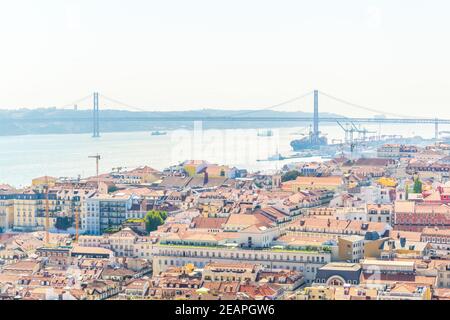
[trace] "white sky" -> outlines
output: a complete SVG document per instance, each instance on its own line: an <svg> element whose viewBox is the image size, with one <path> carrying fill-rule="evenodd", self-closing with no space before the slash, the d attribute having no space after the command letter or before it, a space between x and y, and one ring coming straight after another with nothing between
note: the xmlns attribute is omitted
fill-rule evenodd
<svg viewBox="0 0 450 320"><path fill-rule="evenodd" d="M234 109L270 106L316 88L353 102L389 112L412 115L450 117L450 41L449 1L391 0L318 0L314 1L262 0L122 0L0 0L0 108L61 106L97 90L106 95L133 105L162 110L184 110L196 108L225 108ZM344 114L354 114L354 109L338 110L334 104L323 99L320 105L322 111L332 111ZM308 101L292 106L310 112L313 105Z"/></svg>

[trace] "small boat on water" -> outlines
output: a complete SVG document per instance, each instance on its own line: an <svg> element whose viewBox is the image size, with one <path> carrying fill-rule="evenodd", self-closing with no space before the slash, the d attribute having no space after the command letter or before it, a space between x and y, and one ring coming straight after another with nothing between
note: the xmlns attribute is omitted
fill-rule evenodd
<svg viewBox="0 0 450 320"><path fill-rule="evenodd" d="M282 154L277 153L277 154L269 156L267 159L269 160L267 161L272 161L283 160L286 158L281 155Z"/></svg>
<svg viewBox="0 0 450 320"><path fill-rule="evenodd" d="M270 156L266 159L257 159L258 163L260 161L277 161L287 159L287 158L283 156L277 151L276 154Z"/></svg>
<svg viewBox="0 0 450 320"><path fill-rule="evenodd" d="M168 133L164 131L152 131L151 134L152 136L156 136L165 135Z"/></svg>
<svg viewBox="0 0 450 320"><path fill-rule="evenodd" d="M260 162L265 161L278 161L288 159L282 156L283 155L277 154L279 155L274 155L270 156L266 159L257 159L256 161Z"/></svg>
<svg viewBox="0 0 450 320"><path fill-rule="evenodd" d="M258 131L257 135L261 137L268 137L273 136L273 131L269 129L270 130L266 130Z"/></svg>

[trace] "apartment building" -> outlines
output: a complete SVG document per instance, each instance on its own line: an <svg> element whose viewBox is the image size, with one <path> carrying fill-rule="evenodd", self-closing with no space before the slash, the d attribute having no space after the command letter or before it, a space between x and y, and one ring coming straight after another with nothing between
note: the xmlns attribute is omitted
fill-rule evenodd
<svg viewBox="0 0 450 320"><path fill-rule="evenodd" d="M168 242L163 239L158 243L154 245L153 258L153 269L155 274L165 271L169 268L175 266L181 267L187 264L192 264L198 268L203 268L212 261L216 262L233 264L260 264L265 267L271 269L283 269L303 272L307 283L312 282L315 278L317 270L323 265L331 261L331 252L326 251L286 249L278 246L256 250L229 244L207 244L200 238L197 240L192 239L189 241L177 244Z"/></svg>
<svg viewBox="0 0 450 320"><path fill-rule="evenodd" d="M450 229L428 228L423 228L421 235L421 241L427 242L431 244L432 248L439 254L444 254L446 255L450 254Z"/></svg>
<svg viewBox="0 0 450 320"><path fill-rule="evenodd" d="M124 229L111 235L107 234L103 235L80 235L78 244L83 247L99 247L109 249L114 252L115 256L124 257L142 258L150 260L152 259L152 241L150 237L142 237L138 235L129 228L124 228Z"/></svg>
<svg viewBox="0 0 450 320"><path fill-rule="evenodd" d="M389 158L393 159L406 158L410 158L415 157L415 156L419 151L417 147L413 145L391 144L384 144L377 149L377 156L381 158Z"/></svg>
<svg viewBox="0 0 450 320"><path fill-rule="evenodd" d="M14 195L13 204L14 216L13 229L19 231L30 231L43 230L46 226L46 203L48 198L49 228L53 227L56 221L56 213L60 211L60 207L58 203L56 192L51 191L47 194L33 190L27 190L25 191Z"/></svg>
<svg viewBox="0 0 450 320"><path fill-rule="evenodd" d="M106 231L111 231L118 230L121 225L127 218L127 210L131 209L132 205L132 195L122 193L108 194L99 194L97 193L86 199L82 211L81 227L86 234L92 234L96 235L104 233Z"/></svg>
<svg viewBox="0 0 450 320"><path fill-rule="evenodd" d="M364 258L364 247L365 239L363 236L355 235L347 236L338 238L339 259L342 261L346 261L356 263L354 262L359 262L360 259Z"/></svg>
<svg viewBox="0 0 450 320"><path fill-rule="evenodd" d="M450 263L448 260L444 263L442 263L437 266L437 284L439 288L450 288Z"/></svg>
<svg viewBox="0 0 450 320"><path fill-rule="evenodd" d="M14 222L14 195L9 193L0 193L0 230L5 231L12 229Z"/></svg>
<svg viewBox="0 0 450 320"><path fill-rule="evenodd" d="M394 214L394 206L391 204L367 204L367 218L369 222L381 222L385 223L390 224L393 222Z"/></svg>
<svg viewBox="0 0 450 320"><path fill-rule="evenodd" d="M284 190L296 192L296 191L305 190L324 189L334 191L340 190L345 185L341 176L312 177L306 177L298 176L295 180L284 182L282 184L282 189Z"/></svg>
<svg viewBox="0 0 450 320"><path fill-rule="evenodd" d="M445 204L421 203L413 201L403 201L399 200L395 202L395 214L394 227L396 230L413 231L421 232L425 227L450 228L450 206Z"/></svg>

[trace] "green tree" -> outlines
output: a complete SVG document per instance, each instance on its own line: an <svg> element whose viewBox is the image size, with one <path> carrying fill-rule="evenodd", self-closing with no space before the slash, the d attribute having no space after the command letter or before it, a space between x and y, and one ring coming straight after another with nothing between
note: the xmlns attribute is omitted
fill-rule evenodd
<svg viewBox="0 0 450 320"><path fill-rule="evenodd" d="M73 219L72 219L68 217L57 217L56 219L55 226L57 229L62 230L66 230L71 227L73 223Z"/></svg>
<svg viewBox="0 0 450 320"><path fill-rule="evenodd" d="M152 210L146 213L145 220L146 228L147 232L155 231L158 227L158 226L162 225L167 217L167 212L165 211L160 211Z"/></svg>
<svg viewBox="0 0 450 320"><path fill-rule="evenodd" d="M118 188L114 185L110 185L112 186L108 186L108 193L113 193L119 190L118 189Z"/></svg>
<svg viewBox="0 0 450 320"><path fill-rule="evenodd" d="M162 219L165 220L166 220L167 216L167 211L159 211L159 213Z"/></svg>
<svg viewBox="0 0 450 320"><path fill-rule="evenodd" d="M298 171L294 170L291 171L289 171L282 176L282 182L284 182L294 180L299 176L302 174Z"/></svg>
<svg viewBox="0 0 450 320"><path fill-rule="evenodd" d="M414 179L413 192L416 193L421 193L422 191L422 182L418 179L420 178L416 178Z"/></svg>

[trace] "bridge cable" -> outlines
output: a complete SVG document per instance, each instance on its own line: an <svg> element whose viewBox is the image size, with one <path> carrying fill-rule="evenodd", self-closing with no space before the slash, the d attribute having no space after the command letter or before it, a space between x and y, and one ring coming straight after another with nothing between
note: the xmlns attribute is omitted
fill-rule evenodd
<svg viewBox="0 0 450 320"><path fill-rule="evenodd" d="M76 100L71 103L66 104L59 107L57 108L63 109L67 107L76 105L81 102L82 102L87 99L92 97L92 94L90 94L86 96Z"/></svg>
<svg viewBox="0 0 450 320"><path fill-rule="evenodd" d="M320 94L338 102L354 107L360 109L371 112L379 114L383 114L401 118L405 118L414 119L418 117L416 117L403 115L394 113L386 112L372 108L353 103L336 97L326 93L320 90Z"/></svg>
<svg viewBox="0 0 450 320"><path fill-rule="evenodd" d="M297 101L304 98L313 93L313 91L310 91L306 93L288 100L282 102L265 108L256 110L250 110L241 112L236 114L230 115L230 117L242 116L243 115L259 112L267 110L269 110L285 105L292 102Z"/></svg>
<svg viewBox="0 0 450 320"><path fill-rule="evenodd" d="M145 112L149 112L149 111L139 107L132 106L128 104L121 101L117 100L113 98L110 98L102 94L98 94L104 99L117 104L120 106L124 106L128 108L132 109L136 111Z"/></svg>

